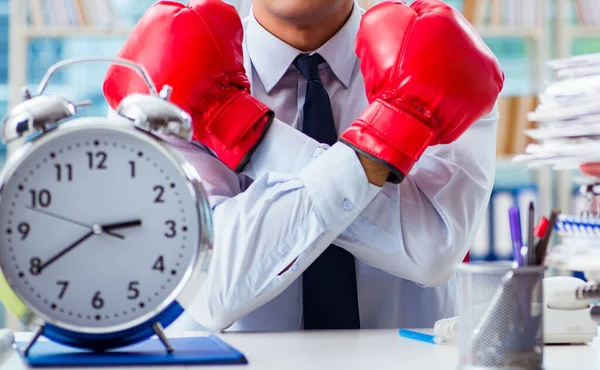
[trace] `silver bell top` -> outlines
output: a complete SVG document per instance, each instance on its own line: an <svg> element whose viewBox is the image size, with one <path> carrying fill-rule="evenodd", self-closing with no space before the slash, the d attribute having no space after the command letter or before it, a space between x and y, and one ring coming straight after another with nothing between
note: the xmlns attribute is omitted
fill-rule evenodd
<svg viewBox="0 0 600 370"><path fill-rule="evenodd" d="M192 121L190 115L174 104L169 101L172 90L170 86L164 84L159 96L143 94L133 94L124 98L119 105L116 111L119 115L133 122L136 126L153 133L171 135L186 140L191 140L192 134Z"/></svg>
<svg viewBox="0 0 600 370"><path fill-rule="evenodd" d="M75 115L77 111L77 107L85 104L75 104L60 96L54 95L39 95L29 99L18 105L5 116L2 122L2 138L5 143L9 143L19 138L28 136L36 132L46 132L53 124Z"/></svg>
<svg viewBox="0 0 600 370"><path fill-rule="evenodd" d="M136 126L156 134L165 134L174 136L190 141L192 134L191 127L191 117L184 111L169 101L172 90L170 86L165 85L159 94L154 84L142 66L122 58L85 57L68 59L57 63L50 67L33 96L27 89L23 90L24 101L9 112L2 122L2 137L4 142L8 143L20 138L25 138L34 133L43 133L51 129L53 125L76 114L78 107L88 105L92 102L73 103L62 97L55 95L42 95L50 79L56 72L65 67L73 64L85 62L108 62L121 65L134 70L143 78L149 90L149 94L134 94L123 99L117 110L120 115L133 122Z"/></svg>

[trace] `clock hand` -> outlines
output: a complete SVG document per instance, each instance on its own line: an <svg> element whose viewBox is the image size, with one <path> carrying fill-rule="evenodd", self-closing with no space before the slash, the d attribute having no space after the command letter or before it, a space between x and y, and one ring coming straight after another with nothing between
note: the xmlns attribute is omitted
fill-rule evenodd
<svg viewBox="0 0 600 370"><path fill-rule="evenodd" d="M48 260L39 267L39 271L41 274L41 271L53 263L57 260L65 255L79 245L84 241L95 234L95 230L91 230L83 236L73 243Z"/></svg>
<svg viewBox="0 0 600 370"><path fill-rule="evenodd" d="M90 231L79 239L64 249L44 263L38 268L40 272L54 262L65 255L76 247L84 241L95 234L100 234L104 232L107 232L106 229L113 229L126 228L138 226L141 226L141 220L137 219L139 220L134 220L110 224L102 225L97 224L92 226Z"/></svg>
<svg viewBox="0 0 600 370"><path fill-rule="evenodd" d="M27 206L28 209L59 219L90 229L93 229L93 226L82 223L78 221L67 218L63 216L58 215L48 211L35 208L31 207L32 206ZM106 234L122 239L124 239L124 236L120 234L114 233L106 230Z"/></svg>
<svg viewBox="0 0 600 370"><path fill-rule="evenodd" d="M138 220L134 220L128 221L109 224L100 225L100 226L103 230L107 230L120 229L134 227L141 226L142 223L140 219L136 219Z"/></svg>
<svg viewBox="0 0 600 370"><path fill-rule="evenodd" d="M51 212L31 207L32 206L29 206L25 207L33 211L48 215L49 216L69 222L78 225L91 229L91 227L78 221L70 219L66 217L55 214Z"/></svg>

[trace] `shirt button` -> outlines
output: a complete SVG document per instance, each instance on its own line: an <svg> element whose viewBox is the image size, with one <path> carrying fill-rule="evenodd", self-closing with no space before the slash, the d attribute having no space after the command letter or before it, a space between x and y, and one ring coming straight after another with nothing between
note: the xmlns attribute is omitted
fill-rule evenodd
<svg viewBox="0 0 600 370"><path fill-rule="evenodd" d="M343 206L344 210L349 211L351 211L352 210L354 206L353 204L349 199L345 198L344 198L343 202Z"/></svg>

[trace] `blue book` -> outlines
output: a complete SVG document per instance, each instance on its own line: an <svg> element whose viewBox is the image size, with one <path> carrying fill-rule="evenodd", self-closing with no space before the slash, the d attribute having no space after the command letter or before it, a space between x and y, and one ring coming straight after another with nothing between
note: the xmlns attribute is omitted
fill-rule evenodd
<svg viewBox="0 0 600 370"><path fill-rule="evenodd" d="M248 364L247 360L243 354L226 343L214 334L202 337L174 338L168 339L174 350L171 354L166 352L165 348L159 340L154 338L132 345L118 349L104 352L94 352L73 348L49 341L39 341L32 346L28 355L24 356L22 351L28 343L22 342L17 342L17 348L24 361L31 367L68 367L77 366L81 367L104 366L173 365L204 365L227 364Z"/></svg>

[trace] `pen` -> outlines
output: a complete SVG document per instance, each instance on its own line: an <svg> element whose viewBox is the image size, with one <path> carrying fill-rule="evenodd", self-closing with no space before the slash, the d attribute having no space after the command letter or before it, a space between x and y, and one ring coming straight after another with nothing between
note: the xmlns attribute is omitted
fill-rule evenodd
<svg viewBox="0 0 600 370"><path fill-rule="evenodd" d="M404 329L400 329L398 334L402 337L419 341L435 344L440 344L444 341L440 338L435 336L422 333L410 330Z"/></svg>
<svg viewBox="0 0 600 370"><path fill-rule="evenodd" d="M516 262L518 266L522 266L523 262L521 251L522 243L521 222L520 218L519 207L513 206L509 208L509 222L511 234L512 243L513 251L513 257Z"/></svg>
<svg viewBox="0 0 600 370"><path fill-rule="evenodd" d="M14 342L14 335L11 330L7 329L0 329L0 357L1 357L6 353L10 351Z"/></svg>
<svg viewBox="0 0 600 370"><path fill-rule="evenodd" d="M536 247L535 264L539 265L543 264L546 254L552 232L560 211L556 209L554 209L551 214L546 231L542 239L538 243Z"/></svg>
<svg viewBox="0 0 600 370"><path fill-rule="evenodd" d="M546 217L542 217L539 221L535 229L534 233L536 238L542 239L546 233L550 222Z"/></svg>
<svg viewBox="0 0 600 370"><path fill-rule="evenodd" d="M534 222L535 214L534 203L530 201L528 212L529 210L528 219L528 230L527 253L527 260L526 265L532 265L534 262Z"/></svg>

